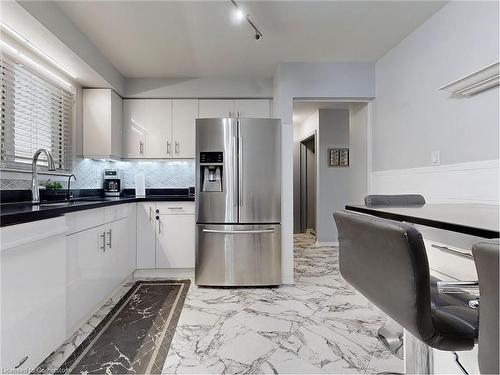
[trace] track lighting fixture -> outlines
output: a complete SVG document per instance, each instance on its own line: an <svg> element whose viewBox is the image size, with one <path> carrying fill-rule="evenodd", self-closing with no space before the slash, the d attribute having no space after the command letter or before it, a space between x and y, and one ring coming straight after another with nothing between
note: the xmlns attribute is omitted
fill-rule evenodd
<svg viewBox="0 0 500 375"><path fill-rule="evenodd" d="M233 6L234 6L233 13L233 18L236 22L240 23L243 19L247 19L246 20L253 29L255 34L254 33L254 37L257 41L261 39L263 35L250 18L248 14L245 14L241 7L237 4L235 0L230 0Z"/></svg>

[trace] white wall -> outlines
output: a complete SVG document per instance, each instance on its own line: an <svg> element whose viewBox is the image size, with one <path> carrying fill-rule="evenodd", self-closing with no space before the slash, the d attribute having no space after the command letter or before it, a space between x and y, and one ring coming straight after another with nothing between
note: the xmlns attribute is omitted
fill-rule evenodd
<svg viewBox="0 0 500 375"><path fill-rule="evenodd" d="M143 79L137 78L125 80L125 96L129 98L227 98L271 98L273 94L273 82L272 78L249 78L227 77L216 77L212 78L147 78Z"/></svg>
<svg viewBox="0 0 500 375"><path fill-rule="evenodd" d="M304 120L305 121L294 123L293 126L294 126L293 133L293 137L296 142L300 141L316 132L319 128L319 110L317 110Z"/></svg>
<svg viewBox="0 0 500 375"><path fill-rule="evenodd" d="M373 113L373 160L372 193L400 193L413 192L424 193L428 201L498 201L499 115L499 88L494 89L469 98L453 97L449 93L438 90L441 86L499 60L499 35L498 2L450 2L379 60L376 64L376 96ZM441 166L431 167L431 151L440 150Z"/></svg>
<svg viewBox="0 0 500 375"><path fill-rule="evenodd" d="M339 109L319 109L319 124L317 158L317 167L318 185L317 204L316 238L319 243L336 243L338 240L338 235L335 223L333 217L333 212L344 208L349 199L350 184L349 177L351 171L351 167L329 167L329 161L328 148L338 148L349 147L349 110Z"/></svg>
<svg viewBox="0 0 500 375"><path fill-rule="evenodd" d="M370 115L371 103L349 103L349 136L350 158L349 189L348 203L355 204L362 204L368 191L368 178L371 166L371 160L370 137Z"/></svg>

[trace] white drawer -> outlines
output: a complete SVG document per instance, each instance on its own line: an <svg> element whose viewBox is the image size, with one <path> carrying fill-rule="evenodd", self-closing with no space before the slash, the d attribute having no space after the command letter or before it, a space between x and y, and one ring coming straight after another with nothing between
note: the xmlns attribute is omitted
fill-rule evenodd
<svg viewBox="0 0 500 375"><path fill-rule="evenodd" d="M85 210L69 213L65 215L66 219L66 224L69 228L68 234L74 233L100 225L104 224L104 208L97 208L95 209Z"/></svg>
<svg viewBox="0 0 500 375"><path fill-rule="evenodd" d="M66 225L65 218L63 216L52 218L3 227L0 229L1 247L1 251L5 251L9 249L33 243L52 237L59 235L64 235L68 229Z"/></svg>
<svg viewBox="0 0 500 375"><path fill-rule="evenodd" d="M473 281L477 280L477 274L474 261L472 258L466 258L458 253L471 254L471 250L464 249L432 241L426 240L425 242L429 265L431 269L455 279L465 281Z"/></svg>
<svg viewBox="0 0 500 375"><path fill-rule="evenodd" d="M194 202L156 202L156 209L155 214L167 215L172 214L172 215L181 214L195 214L195 207Z"/></svg>
<svg viewBox="0 0 500 375"><path fill-rule="evenodd" d="M121 205L108 206L104 208L104 222L107 223L128 217L128 215L129 209L127 204L119 204Z"/></svg>

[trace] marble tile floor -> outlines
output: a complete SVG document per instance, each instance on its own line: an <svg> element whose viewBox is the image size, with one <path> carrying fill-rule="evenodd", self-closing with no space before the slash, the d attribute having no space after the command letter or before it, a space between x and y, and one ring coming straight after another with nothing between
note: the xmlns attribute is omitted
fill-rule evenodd
<svg viewBox="0 0 500 375"><path fill-rule="evenodd" d="M338 248L317 246L312 235L303 234L294 236L295 276L295 285L271 289L267 288L202 288L191 284L162 373L197 374L226 373L279 373L336 374L394 372L403 372L403 362L382 347L376 337L376 332L385 322L384 315L343 280L338 269ZM57 367L71 353L127 291L133 283L128 283L65 344L45 361L48 372Z"/></svg>

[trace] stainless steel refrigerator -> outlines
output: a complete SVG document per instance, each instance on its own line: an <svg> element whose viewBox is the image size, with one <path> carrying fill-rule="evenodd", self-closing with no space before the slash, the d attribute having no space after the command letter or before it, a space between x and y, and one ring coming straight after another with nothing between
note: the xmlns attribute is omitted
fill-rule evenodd
<svg viewBox="0 0 500 375"><path fill-rule="evenodd" d="M196 254L195 281L196 285L215 286L242 286L281 285L281 235L280 231L281 209L281 137L280 121L275 119L252 119L218 118L216 119L196 119Z"/></svg>

